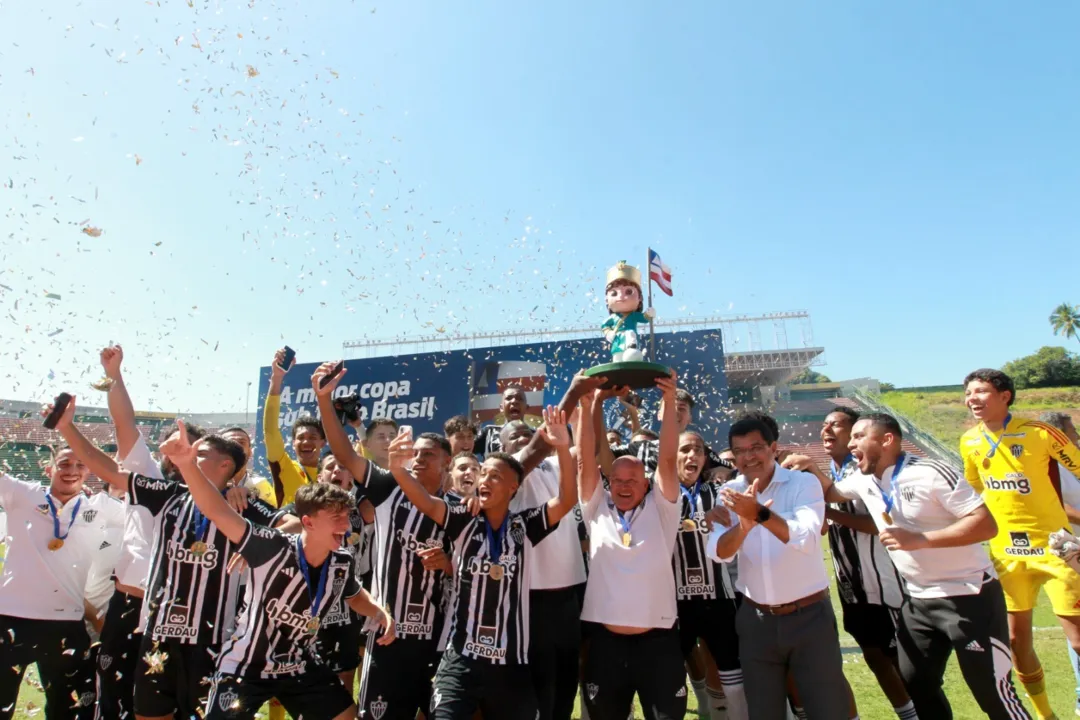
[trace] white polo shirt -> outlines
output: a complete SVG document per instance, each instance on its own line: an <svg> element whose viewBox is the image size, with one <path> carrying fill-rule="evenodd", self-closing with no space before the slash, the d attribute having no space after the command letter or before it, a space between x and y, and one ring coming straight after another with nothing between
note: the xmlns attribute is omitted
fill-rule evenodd
<svg viewBox="0 0 1080 720"><path fill-rule="evenodd" d="M681 497L675 502L669 502L654 484L632 517L630 529L631 545L625 548L622 541L623 532L609 492L598 482L595 491L584 507L584 520L589 529L590 547L590 568L581 620L599 623L639 628L672 628L677 617L676 590L672 559L681 521Z"/></svg>
<svg viewBox="0 0 1080 720"><path fill-rule="evenodd" d="M713 560L727 563L738 557L739 570L735 588L747 598L761 605L781 605L804 598L830 587L821 546L825 504L820 482L813 474L783 468L775 463L773 479L757 499L761 505L772 499L771 512L786 521L789 531L789 541L784 543L765 527L757 525L751 529L734 555L724 558L717 555L717 542L724 533L738 524L738 516L731 513L731 523L726 527L717 523L709 537L708 550ZM724 486L738 492L744 492L750 487L745 477L741 475Z"/></svg>
<svg viewBox="0 0 1080 720"><path fill-rule="evenodd" d="M81 494L61 506L55 499L61 535L67 534L64 545L56 551L47 548L54 535L54 524L46 497L48 488L38 483L18 480L6 474L0 474L0 501L8 515L9 546L0 581L0 615L32 619L65 621L80 620L84 617L84 594L89 573L109 523L122 523L122 506L103 493L89 498Z"/></svg>
<svg viewBox="0 0 1080 720"><path fill-rule="evenodd" d="M880 479L859 474L851 476L833 486L845 497L859 497L866 505L878 529L883 530L888 527L883 516L886 506L881 491L891 495L894 504L889 512L892 522L891 526L921 533L946 528L985 504L983 500L961 475L947 465L937 461L908 455L894 483L892 466L886 469ZM936 598L977 594L987 578L997 577L990 559L981 542L961 547L890 551L894 564L906 580L909 593L914 598Z"/></svg>
<svg viewBox="0 0 1080 720"><path fill-rule="evenodd" d="M531 590L559 589L578 585L587 581L577 525L572 514L568 514L558 525L554 531L532 549ZM549 500L558 497L560 466L557 458L546 459L527 476L510 505L510 512L520 512L546 504ZM516 455L519 460L522 453Z"/></svg>
<svg viewBox="0 0 1080 720"><path fill-rule="evenodd" d="M144 506L132 505L129 501L125 503L125 518L121 547L115 566L116 580L121 584L146 590L150 566L154 527L154 518ZM139 438L126 457L120 461L120 465L126 470L154 479L162 479L163 475L159 465L154 459L141 433Z"/></svg>
<svg viewBox="0 0 1080 720"><path fill-rule="evenodd" d="M105 492L99 493L117 505L120 511L110 513L107 519L103 538L97 549L87 581L85 592L86 600L101 613L105 610L115 591L113 575L121 554L127 513L126 502L114 498Z"/></svg>

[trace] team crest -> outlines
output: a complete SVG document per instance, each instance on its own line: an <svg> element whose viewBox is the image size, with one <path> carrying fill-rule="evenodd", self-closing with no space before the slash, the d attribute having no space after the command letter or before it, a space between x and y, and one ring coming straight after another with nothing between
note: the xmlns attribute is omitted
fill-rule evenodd
<svg viewBox="0 0 1080 720"><path fill-rule="evenodd" d="M85 692L77 698L76 707L90 707L94 706L96 698L96 693L92 692Z"/></svg>
<svg viewBox="0 0 1080 720"><path fill-rule="evenodd" d="M82 518L85 523L92 523L97 515L98 511L94 509L88 509L82 513Z"/></svg>
<svg viewBox="0 0 1080 720"><path fill-rule="evenodd" d="M388 703L379 696L377 700L370 703L371 714L374 720L381 720L387 709Z"/></svg>
<svg viewBox="0 0 1080 720"><path fill-rule="evenodd" d="M588 697L590 701L594 701L598 693L598 685L594 683L589 683L586 687Z"/></svg>
<svg viewBox="0 0 1080 720"><path fill-rule="evenodd" d="M1010 445L1010 450L1015 459L1020 459L1023 455L1024 450L1023 445L1018 444Z"/></svg>
<svg viewBox="0 0 1080 720"><path fill-rule="evenodd" d="M517 521L512 524L510 531L510 535L516 545L523 545L525 538L525 529L524 525L521 521Z"/></svg>
<svg viewBox="0 0 1080 720"><path fill-rule="evenodd" d="M239 704L239 698L238 693L232 690L227 690L218 694L218 705L222 711L229 711L237 708Z"/></svg>
<svg viewBox="0 0 1080 720"><path fill-rule="evenodd" d="M99 666L102 671L107 671L111 664L113 659L111 655L107 654L99 654Z"/></svg>
<svg viewBox="0 0 1080 720"><path fill-rule="evenodd" d="M901 497L907 502L913 502L915 498L915 491L913 487L903 487L901 490Z"/></svg>
<svg viewBox="0 0 1080 720"><path fill-rule="evenodd" d="M43 515L48 516L49 514L49 504L41 504L36 506L37 511Z"/></svg>

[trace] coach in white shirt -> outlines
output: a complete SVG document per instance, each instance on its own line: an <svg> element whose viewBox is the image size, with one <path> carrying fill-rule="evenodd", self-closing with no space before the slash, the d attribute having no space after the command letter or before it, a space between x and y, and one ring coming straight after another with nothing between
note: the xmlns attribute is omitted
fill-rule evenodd
<svg viewBox="0 0 1080 720"><path fill-rule="evenodd" d="M579 492L590 537L590 564L582 620L593 623L591 643L584 670L585 698L590 720L627 720L634 696L638 695L647 718L683 718L687 702L686 678L676 623L677 608L672 556L681 520L681 498L676 467L678 428L675 417L675 376L656 380L665 397L660 440L658 467L650 490L642 460L631 456L617 458L612 467L609 491L599 482L594 425L586 421L578 426ZM595 394L582 398L581 418L592 418Z"/></svg>
<svg viewBox="0 0 1080 720"><path fill-rule="evenodd" d="M729 442L740 475L723 489L723 502L732 512L733 527L716 526L710 536L708 548L715 561L730 562L737 556L739 565L737 588L744 596L736 621L749 715L756 720L783 720L787 717L786 680L790 673L809 720L836 720L848 717L848 699L835 617L829 598L829 584L820 543L825 507L821 485L812 474L781 468L777 463L777 438L768 424L754 416L738 420L729 430Z"/></svg>

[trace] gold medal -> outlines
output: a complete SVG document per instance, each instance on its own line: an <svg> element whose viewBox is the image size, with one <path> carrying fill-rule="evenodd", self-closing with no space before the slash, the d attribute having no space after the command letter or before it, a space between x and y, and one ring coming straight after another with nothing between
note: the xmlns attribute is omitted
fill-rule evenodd
<svg viewBox="0 0 1080 720"><path fill-rule="evenodd" d="M114 380L108 377L104 377L99 380L90 384L93 389L104 392L108 392L114 384Z"/></svg>
<svg viewBox="0 0 1080 720"><path fill-rule="evenodd" d="M984 469L989 469L991 466L991 458L987 457L983 459L982 465Z"/></svg>
<svg viewBox="0 0 1080 720"><path fill-rule="evenodd" d="M311 618L306 624L306 628L307 632L311 634L316 634L319 630L321 624L319 618Z"/></svg>
<svg viewBox="0 0 1080 720"><path fill-rule="evenodd" d="M64 540L59 538L54 538L50 540L47 546L50 551L56 551L64 546Z"/></svg>
<svg viewBox="0 0 1080 720"><path fill-rule="evenodd" d="M359 544L361 538L360 533L356 532L351 532L348 536L347 543L352 546Z"/></svg>
<svg viewBox="0 0 1080 720"><path fill-rule="evenodd" d="M632 542L632 538L630 532L624 532L622 535L622 545L625 547L630 547Z"/></svg>
<svg viewBox="0 0 1080 720"><path fill-rule="evenodd" d="M492 580L499 581L504 577L505 571L502 565L496 564L491 564L489 571L489 576Z"/></svg>
<svg viewBox="0 0 1080 720"><path fill-rule="evenodd" d="M208 550L208 545L204 542L200 541L196 541L191 545L190 549L193 554L199 557L203 556Z"/></svg>
<svg viewBox="0 0 1080 720"><path fill-rule="evenodd" d="M681 524L681 528L683 532L692 532L696 531L697 527L696 522L692 519L684 519Z"/></svg>
<svg viewBox="0 0 1080 720"><path fill-rule="evenodd" d="M893 524L893 520L891 515L887 510L881 514L882 519L887 526L891 526Z"/></svg>

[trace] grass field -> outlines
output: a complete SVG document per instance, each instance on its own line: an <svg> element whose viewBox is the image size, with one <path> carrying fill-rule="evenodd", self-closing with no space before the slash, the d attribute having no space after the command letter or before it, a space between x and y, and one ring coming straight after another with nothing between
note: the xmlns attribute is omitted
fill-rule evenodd
<svg viewBox="0 0 1080 720"><path fill-rule="evenodd" d="M970 413L964 405L963 391L959 387L955 390L917 391L898 391L882 393L881 401L912 420L923 430L933 435L952 448L958 448L960 438L964 432L975 424ZM1017 392L1017 400L1013 407L1014 416L1026 418L1036 418L1042 412L1050 410L1069 412L1080 408L1080 387L1021 390ZM1079 412L1074 418L1080 418Z"/></svg>
<svg viewBox="0 0 1080 720"><path fill-rule="evenodd" d="M1072 716L1075 699L1075 681L1070 667L1063 633L1045 601L1040 604L1035 613L1036 634L1035 639L1036 649L1043 663L1052 703L1061 720ZM861 717L865 720L888 720L896 717L852 640L847 634L841 633L841 643L844 647L844 671L856 695ZM945 687L957 720L972 720L985 717L977 707L953 659L949 665L945 681ZM40 691L33 687L35 669L31 668L22 689L15 715L16 720L40 720L43 716L43 699ZM690 705L689 717L693 717L696 711L693 693L689 693ZM634 716L642 717L638 709ZM839 622L840 612L837 606L837 617ZM838 595L833 592L834 604ZM266 717L265 708L262 717Z"/></svg>

